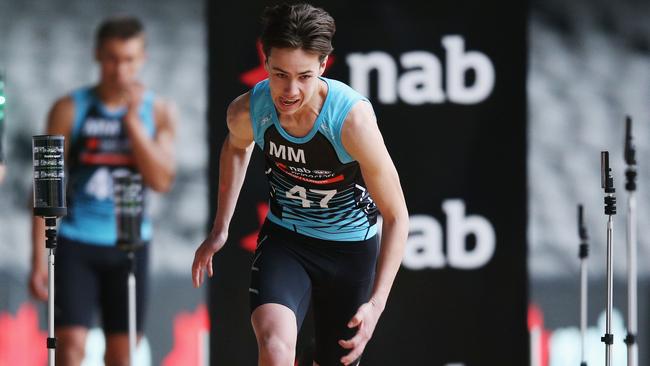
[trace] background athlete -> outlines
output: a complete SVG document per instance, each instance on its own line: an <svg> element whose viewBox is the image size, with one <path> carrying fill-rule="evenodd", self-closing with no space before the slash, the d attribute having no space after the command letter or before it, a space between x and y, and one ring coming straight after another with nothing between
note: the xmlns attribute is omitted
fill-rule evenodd
<svg viewBox="0 0 650 366"><path fill-rule="evenodd" d="M138 19L130 17L106 19L99 27L96 36L95 56L100 68L100 79L97 85L79 89L57 101L52 107L48 116L47 133L64 135L66 143L66 164L68 169L67 198L68 215L62 219L59 230L55 277L55 327L58 344L56 353L58 365L80 365L83 360L87 332L94 318L95 310L99 308L106 341L105 361L107 365L128 365L127 263L126 254L116 248L116 229L112 185L112 173L118 169L141 173L145 185L156 191L165 192L171 188L175 172L173 142L175 133L176 113L172 104L156 98L136 78L145 61L145 36L142 24ZM34 217L32 268L30 287L33 296L43 300L47 299L47 270L45 262L44 226L43 219ZM137 331L142 334L147 283L148 244L136 252ZM150 240L152 235L150 219L145 218L141 231L143 239Z"/></svg>
<svg viewBox="0 0 650 366"><path fill-rule="evenodd" d="M218 206L212 231L196 251L192 271L194 285L198 287L203 282L205 269L212 276L212 256L226 243L229 226L254 144L263 150L266 160L266 175L269 181L270 210L259 236L257 249L252 261L250 295L252 324L257 338L260 365L293 365L297 334L311 300L313 305L316 347L314 363L321 366L357 364L384 308L393 282L400 265L408 232L408 215L397 172L384 144L371 105L368 100L343 83L321 77L332 49L331 40L335 30L334 19L324 10L305 4L269 6L264 13L264 28L261 38L269 77L231 103L227 112L228 135L221 149ZM381 245L377 241L377 208L383 217Z"/></svg>

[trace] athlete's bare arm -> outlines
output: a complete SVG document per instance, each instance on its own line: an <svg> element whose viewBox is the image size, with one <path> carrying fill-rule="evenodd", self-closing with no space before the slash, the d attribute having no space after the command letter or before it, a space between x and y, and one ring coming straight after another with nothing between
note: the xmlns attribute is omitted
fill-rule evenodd
<svg viewBox="0 0 650 366"><path fill-rule="evenodd" d="M350 349L350 353L342 358L341 362L348 365L359 357L373 333L379 317L383 311L396 274L401 264L405 244L408 234L408 213L398 174L386 148L377 124L376 118L370 104L365 102L359 102L352 108L342 128L342 143L351 156L359 163L365 183L383 218L381 242L375 281L369 303L362 305L347 326L358 329L356 335L349 340L340 340L340 346Z"/></svg>
<svg viewBox="0 0 650 366"><path fill-rule="evenodd" d="M44 219L40 217L33 217L32 232L32 258L31 256L32 267L29 284L31 294L36 298L42 300L47 300L48 292L47 288L48 274L46 265L45 248L45 226ZM50 110L47 119L46 133L53 135L63 135L65 139L65 145L64 149L65 155L64 160L66 160L69 153L70 142L74 118L74 104L71 97L67 96L56 101ZM33 200L30 200L30 209L33 204Z"/></svg>
<svg viewBox="0 0 650 366"><path fill-rule="evenodd" d="M131 143L136 165L143 178L144 184L159 192L166 192L170 190L175 176L174 142L177 120L177 113L175 105L171 102L158 99L154 102L154 116L156 127L156 133L153 139L149 137L139 117L139 110L144 92L144 87L138 83L134 83L127 91L127 112L124 120L126 129Z"/></svg>
<svg viewBox="0 0 650 366"><path fill-rule="evenodd" d="M202 284L204 277L204 269L208 271L208 275L212 277L212 258L215 253L222 248L227 239L229 226L245 178L246 172L254 146L254 140L249 108L249 92L234 100L230 105L227 112L227 124L229 132L222 146L220 158L218 196L217 209L211 232L195 252L195 257L192 266L192 277L194 286L198 287Z"/></svg>

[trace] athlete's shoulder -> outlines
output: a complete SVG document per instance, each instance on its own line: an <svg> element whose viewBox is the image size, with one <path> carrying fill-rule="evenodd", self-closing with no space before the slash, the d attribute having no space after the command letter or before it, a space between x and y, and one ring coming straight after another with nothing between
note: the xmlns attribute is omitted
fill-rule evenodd
<svg viewBox="0 0 650 366"><path fill-rule="evenodd" d="M69 94L63 96L57 99L52 105L50 111L49 118L53 118L71 117L69 118L65 118L71 120L68 122L72 122L74 116L75 106L75 101L76 99L75 94L76 91Z"/></svg>
<svg viewBox="0 0 650 366"><path fill-rule="evenodd" d="M250 118L250 111L251 95L253 91L251 90L236 97L229 105L227 111L227 120L237 120Z"/></svg>
<svg viewBox="0 0 650 366"><path fill-rule="evenodd" d="M75 105L73 97L70 95L66 95L61 97L54 102L49 111L47 118L47 132L53 134L62 134L67 137L69 136L74 122L75 110Z"/></svg>
<svg viewBox="0 0 650 366"><path fill-rule="evenodd" d="M360 132L362 131L358 131L367 128L370 126L377 125L376 116L372 107L370 103L364 100L358 100L350 109L345 119L345 122L343 128L344 130Z"/></svg>
<svg viewBox="0 0 650 366"><path fill-rule="evenodd" d="M227 113L226 120L229 131L238 136L243 136L247 137L252 136L252 130L250 114L250 108L251 90L235 98L230 104L227 109Z"/></svg>

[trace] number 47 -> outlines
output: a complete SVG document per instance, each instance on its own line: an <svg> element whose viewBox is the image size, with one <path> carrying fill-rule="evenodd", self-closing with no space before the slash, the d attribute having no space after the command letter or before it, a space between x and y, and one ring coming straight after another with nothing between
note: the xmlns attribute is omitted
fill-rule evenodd
<svg viewBox="0 0 650 366"><path fill-rule="evenodd" d="M309 208L312 202L307 197L307 190L303 187L297 185L286 192L286 197L288 198L300 200L303 208ZM309 189L309 192L325 196L320 200L319 204L321 208L328 208L328 203L333 197L337 192L337 190L325 190Z"/></svg>

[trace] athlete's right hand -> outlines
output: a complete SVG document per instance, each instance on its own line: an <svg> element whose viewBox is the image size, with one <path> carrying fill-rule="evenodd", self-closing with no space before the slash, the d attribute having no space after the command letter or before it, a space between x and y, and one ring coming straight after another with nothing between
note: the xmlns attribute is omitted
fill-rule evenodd
<svg viewBox="0 0 650 366"><path fill-rule="evenodd" d="M223 247L227 239L227 233L213 234L211 233L201 244L196 251L192 267L192 278L194 287L197 288L203 283L204 277L204 270L207 270L209 277L213 277L213 270L212 261L213 255Z"/></svg>
<svg viewBox="0 0 650 366"><path fill-rule="evenodd" d="M29 287L31 295L35 298L39 300L46 301L48 298L48 275L47 268L43 268L43 266L37 267L32 268L30 276L29 283Z"/></svg>

